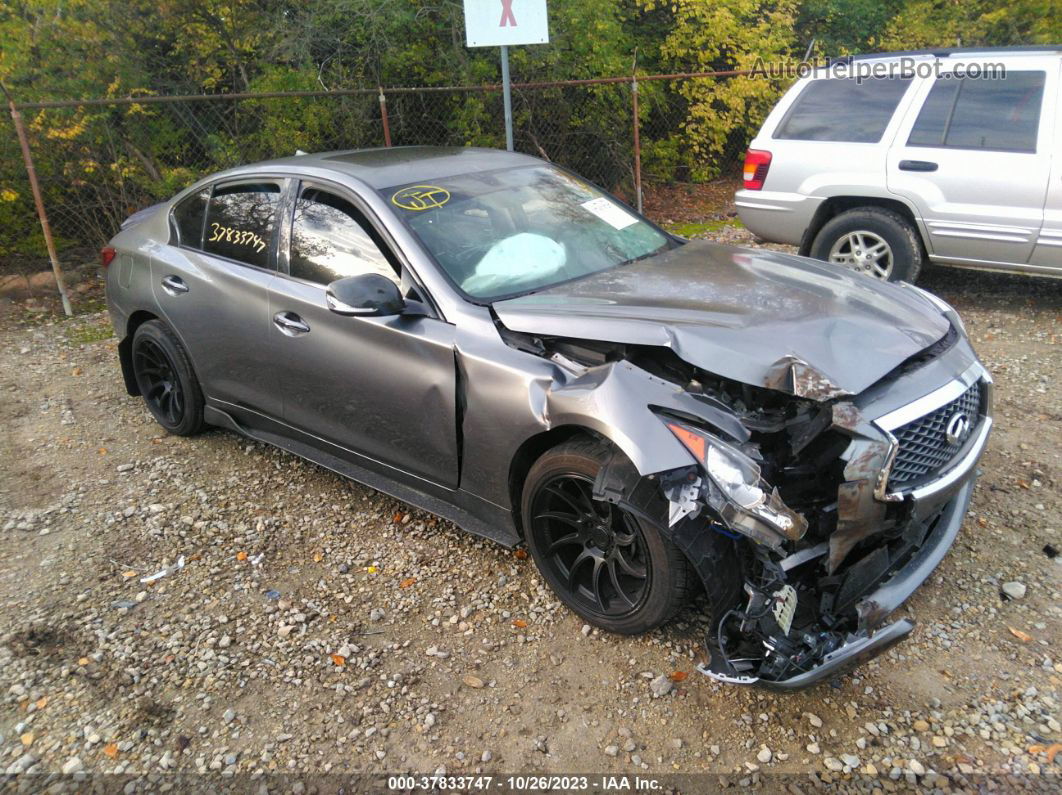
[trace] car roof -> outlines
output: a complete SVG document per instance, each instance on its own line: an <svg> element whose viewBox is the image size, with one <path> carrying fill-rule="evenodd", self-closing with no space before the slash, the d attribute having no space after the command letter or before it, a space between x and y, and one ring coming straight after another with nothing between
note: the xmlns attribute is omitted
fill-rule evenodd
<svg viewBox="0 0 1062 795"><path fill-rule="evenodd" d="M246 165L227 173L244 173L274 166L323 169L355 177L375 189L383 189L412 182L431 181L468 173L542 164L541 160L528 155L500 150L470 147L405 146L397 147L335 151L312 154L303 154Z"/></svg>
<svg viewBox="0 0 1062 795"><path fill-rule="evenodd" d="M944 48L858 54L832 57L827 59L830 64L842 64L857 61L896 61L907 58L924 60L952 58L959 59L967 59L990 56L999 59L1057 55L1062 53L1062 45L1019 45L999 47L966 47Z"/></svg>

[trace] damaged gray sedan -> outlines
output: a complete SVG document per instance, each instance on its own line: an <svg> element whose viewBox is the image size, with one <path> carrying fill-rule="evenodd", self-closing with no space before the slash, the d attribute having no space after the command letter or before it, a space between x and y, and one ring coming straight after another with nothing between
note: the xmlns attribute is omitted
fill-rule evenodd
<svg viewBox="0 0 1062 795"><path fill-rule="evenodd" d="M971 348L960 319L949 306L914 286L885 283L806 258L677 239L577 176L528 156L476 149L399 148L293 157L234 169L202 180L171 201L133 217L102 253L125 385L170 433L192 434L211 424L278 446L508 546L525 543L557 598L589 623L619 633L644 633L668 620L700 590L710 616L705 674L719 680L789 689L810 685L885 650L912 631L912 622L887 618L929 575L956 539L991 427L991 379Z"/></svg>

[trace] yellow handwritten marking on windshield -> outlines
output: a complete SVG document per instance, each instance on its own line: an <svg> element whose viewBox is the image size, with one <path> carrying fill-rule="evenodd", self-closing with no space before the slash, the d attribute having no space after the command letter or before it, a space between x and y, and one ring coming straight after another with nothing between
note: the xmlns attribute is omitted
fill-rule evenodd
<svg viewBox="0 0 1062 795"><path fill-rule="evenodd" d="M412 211L422 211L441 207L450 200L450 193L445 188L428 185L414 185L399 190L391 198L392 203L401 208Z"/></svg>

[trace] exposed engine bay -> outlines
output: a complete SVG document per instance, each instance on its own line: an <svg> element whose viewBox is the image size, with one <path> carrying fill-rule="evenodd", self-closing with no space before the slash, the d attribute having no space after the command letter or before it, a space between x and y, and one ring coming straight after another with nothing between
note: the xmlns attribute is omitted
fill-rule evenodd
<svg viewBox="0 0 1062 795"><path fill-rule="evenodd" d="M910 632L914 625L903 620L874 631L937 564L957 532L973 484L921 507L888 491L886 480L896 449L895 438L865 417L858 398L846 394L804 361L779 361L771 370L771 383L758 387L716 376L684 362L671 349L539 336L502 330L508 345L548 358L577 377L623 362L676 386L693 399L688 410L652 405L653 411L697 461L697 465L642 475L621 452L600 472L593 494L664 528L697 571L708 595L711 629L704 640L711 659L700 671L720 681L787 688L805 686L834 671L834 663L847 667L885 650ZM955 343L956 334L949 334L930 350L907 361L884 379L893 379L919 367ZM909 581L874 593L903 568Z"/></svg>

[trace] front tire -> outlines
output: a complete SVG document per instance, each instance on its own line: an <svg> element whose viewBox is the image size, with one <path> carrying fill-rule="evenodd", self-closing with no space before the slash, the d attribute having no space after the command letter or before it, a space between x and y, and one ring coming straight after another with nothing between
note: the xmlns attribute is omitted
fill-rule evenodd
<svg viewBox="0 0 1062 795"><path fill-rule="evenodd" d="M654 526L615 505L592 499L594 479L611 454L608 444L594 439L577 439L548 451L530 468L523 491L522 514L526 540L540 573L562 602L590 624L620 634L640 634L656 628L674 616L688 600L695 585L694 576L683 554Z"/></svg>
<svg viewBox="0 0 1062 795"><path fill-rule="evenodd" d="M138 389L155 420L170 433L182 436L191 436L201 431L205 426L203 415L204 402L199 383L186 352L176 335L161 321L152 320L139 325L134 334L131 347L131 361Z"/></svg>
<svg viewBox="0 0 1062 795"><path fill-rule="evenodd" d="M859 207L839 214L824 225L815 238L810 251L812 257L839 265L883 280L915 282L925 257L918 231L910 222L897 212L881 207Z"/></svg>

